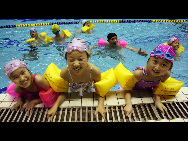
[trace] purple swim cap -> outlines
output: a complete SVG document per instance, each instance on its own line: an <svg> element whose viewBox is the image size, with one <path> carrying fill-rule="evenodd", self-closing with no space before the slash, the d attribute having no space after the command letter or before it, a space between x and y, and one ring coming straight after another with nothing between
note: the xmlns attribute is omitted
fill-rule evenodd
<svg viewBox="0 0 188 141"><path fill-rule="evenodd" d="M172 42L177 40L180 41L180 40L173 36L174 37L172 37L168 40L168 44L169 46Z"/></svg>
<svg viewBox="0 0 188 141"><path fill-rule="evenodd" d="M73 40L69 42L65 50L65 53L68 53L74 50L82 51L86 51L88 54L88 46L84 39L76 38L73 39Z"/></svg>
<svg viewBox="0 0 188 141"><path fill-rule="evenodd" d="M151 52L150 57L157 57L168 60L169 61L173 63L174 62L175 54L174 50L173 50L172 46L161 44L159 45Z"/></svg>
<svg viewBox="0 0 188 141"><path fill-rule="evenodd" d="M5 75L9 78L7 79L10 79L10 76L12 72L21 67L23 67L27 68L27 66L24 61L23 61L20 59L14 59L10 61L5 65L4 70Z"/></svg>

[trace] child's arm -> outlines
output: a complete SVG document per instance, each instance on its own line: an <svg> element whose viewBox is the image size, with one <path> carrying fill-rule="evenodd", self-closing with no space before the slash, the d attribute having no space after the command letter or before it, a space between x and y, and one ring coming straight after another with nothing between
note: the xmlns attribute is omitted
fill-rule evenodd
<svg viewBox="0 0 188 141"><path fill-rule="evenodd" d="M19 96L18 99L17 103L12 106L11 109L12 110L14 110L14 108L17 112L18 108L21 109L23 104L23 101L21 96ZM15 92L18 93L22 93L22 91L19 86L16 85L14 89Z"/></svg>
<svg viewBox="0 0 188 141"><path fill-rule="evenodd" d="M45 77L39 74L38 73L35 77L35 83L40 87L46 90L47 91L50 87L49 83L48 82L45 78ZM39 99L35 99L27 103L22 109L22 110L26 109L24 110L27 111L27 115L29 115L29 113L31 113L34 106L43 102L42 101L39 97Z"/></svg>
<svg viewBox="0 0 188 141"><path fill-rule="evenodd" d="M133 110L131 100L131 95L130 91L126 91L125 89L124 93L126 105L124 108L125 113L126 111L126 116L127 116L132 113Z"/></svg>
<svg viewBox="0 0 188 141"><path fill-rule="evenodd" d="M159 95L158 95L153 96L155 97L155 107L158 108L164 113L164 109L167 113L167 109L161 102L161 100ZM167 80L170 76L170 71L169 71L163 76L161 81L163 82Z"/></svg>
<svg viewBox="0 0 188 141"><path fill-rule="evenodd" d="M164 109L167 113L167 108L161 103L160 96L158 95L153 96L155 97L155 107L158 108L164 113Z"/></svg>
<svg viewBox="0 0 188 141"><path fill-rule="evenodd" d="M64 92L60 93L60 94L57 99L52 108L49 110L48 111L47 117L49 118L51 116L50 120L51 119L52 120L56 112L58 107L64 102L66 98L68 93L67 92ZM64 68L63 68L60 74L60 77L67 81L68 81L67 74L68 76L67 72L68 73L67 67L66 67Z"/></svg>
<svg viewBox="0 0 188 141"><path fill-rule="evenodd" d="M48 82L43 75L37 74L35 77L35 83L40 87L46 90L49 90L50 88L50 86Z"/></svg>
<svg viewBox="0 0 188 141"><path fill-rule="evenodd" d="M125 101L126 105L124 108L125 113L126 111L126 116L127 116L132 113L133 110L131 100L131 94L129 90L124 90ZM143 75L143 71L141 70L135 70L133 73L136 79L139 81L141 80Z"/></svg>
<svg viewBox="0 0 188 141"><path fill-rule="evenodd" d="M64 92L60 93L60 94L57 99L53 106L50 110L48 110L47 118L49 118L51 116L50 120L52 120L59 106L64 102L66 98L68 93Z"/></svg>
<svg viewBox="0 0 188 141"><path fill-rule="evenodd" d="M22 108L23 102L21 96L19 96L18 99L17 103L13 105L10 109L11 109L11 111L15 109L17 111L18 110ZM19 109L18 109L18 108L19 108Z"/></svg>
<svg viewBox="0 0 188 141"><path fill-rule="evenodd" d="M104 106L104 97L101 97L99 94L98 96L98 106L94 114L97 115L98 112L100 112L104 120L105 120L105 116L106 110ZM92 74L94 81L95 82L97 82L101 80L101 73L99 69L100 68L97 68L94 64Z"/></svg>
<svg viewBox="0 0 188 141"><path fill-rule="evenodd" d="M141 51L142 48L141 47L138 51L136 48L131 47L127 45L126 44L126 48L130 49L130 50L135 52L142 56L147 56L147 54L148 56L147 51Z"/></svg>
<svg viewBox="0 0 188 141"><path fill-rule="evenodd" d="M98 46L99 45L94 45L90 47L88 51L88 54L91 55L91 51L93 48L97 48Z"/></svg>

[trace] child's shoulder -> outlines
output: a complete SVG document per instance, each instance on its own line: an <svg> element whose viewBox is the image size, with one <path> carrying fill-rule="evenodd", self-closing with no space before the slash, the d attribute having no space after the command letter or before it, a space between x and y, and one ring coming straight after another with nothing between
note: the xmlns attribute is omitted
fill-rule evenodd
<svg viewBox="0 0 188 141"><path fill-rule="evenodd" d="M110 44L109 42L108 42L106 42L106 46L108 46L109 48Z"/></svg>
<svg viewBox="0 0 188 141"><path fill-rule="evenodd" d="M36 83L40 83L44 81L45 77L43 75L37 74L35 76L35 81Z"/></svg>
<svg viewBox="0 0 188 141"><path fill-rule="evenodd" d="M88 62L91 67L92 65L92 72L95 73L101 73L99 68L95 66L95 65Z"/></svg>
<svg viewBox="0 0 188 141"><path fill-rule="evenodd" d="M51 87L50 86L48 82L43 75L37 74L35 76L35 82L38 86L43 88L43 89L47 90Z"/></svg>
<svg viewBox="0 0 188 141"><path fill-rule="evenodd" d="M68 78L69 74L67 66L65 67L61 70L60 77L67 81L68 81Z"/></svg>
<svg viewBox="0 0 188 141"><path fill-rule="evenodd" d="M161 81L163 82L167 80L170 76L171 72L170 74L170 71L169 71L163 76Z"/></svg>
<svg viewBox="0 0 188 141"><path fill-rule="evenodd" d="M93 64L92 64L88 62L90 65L91 67L92 65L92 76L95 82L102 80L101 79L101 73L100 69Z"/></svg>
<svg viewBox="0 0 188 141"><path fill-rule="evenodd" d="M35 83L39 86L43 86L43 82L44 84L46 80L47 81L43 75L37 74L36 73L35 79Z"/></svg>
<svg viewBox="0 0 188 141"><path fill-rule="evenodd" d="M143 70L141 69L136 69L133 73L136 79L139 81L142 79L143 75Z"/></svg>

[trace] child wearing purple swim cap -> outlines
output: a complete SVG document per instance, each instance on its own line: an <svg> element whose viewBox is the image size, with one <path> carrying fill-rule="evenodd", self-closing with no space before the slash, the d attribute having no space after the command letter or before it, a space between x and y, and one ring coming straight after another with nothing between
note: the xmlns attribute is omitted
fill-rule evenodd
<svg viewBox="0 0 188 141"><path fill-rule="evenodd" d="M173 36L174 37L169 38L168 43L168 45L172 46L173 49L176 54L175 59L175 60L179 61L180 59L178 56L177 50L178 50L180 43L179 45L180 40Z"/></svg>
<svg viewBox="0 0 188 141"><path fill-rule="evenodd" d="M76 38L73 39L73 40L69 42L65 50L65 58L67 61L68 65L61 70L60 77L69 82L68 94L69 93L75 93L75 92L80 96L82 96L86 94L90 94L90 92L95 92L94 83L100 81L101 79L101 73L98 67L88 62L90 55L89 56L88 46L84 39ZM95 116L99 111L105 120L105 113L106 111L104 107L104 98L100 96L98 97L99 101L98 106L95 112ZM48 112L48 116L51 116L52 119L56 112L58 107L53 106ZM66 96L65 94L61 99L57 100L55 104L53 105L59 105L65 100Z"/></svg>
<svg viewBox="0 0 188 141"><path fill-rule="evenodd" d="M126 105L124 109L126 113L126 116L128 116L132 111L133 110L131 100L131 95L134 91L133 90L152 90L160 81L163 82L167 80L170 76L170 72L173 66L175 55L174 51L172 47L168 45L161 44L155 48L151 53L147 63L148 63L147 66L141 66L136 68L133 73L135 77L138 81L135 85L132 91L130 91L124 90L125 97ZM161 102L160 97L159 95L155 95L155 104L156 108L158 108L164 113L165 110L167 113L167 109ZM118 89L121 90L123 90L120 86Z"/></svg>
<svg viewBox="0 0 188 141"><path fill-rule="evenodd" d="M11 108L11 110L15 110L20 109L25 110L28 114L31 113L34 106L42 102L39 96L39 92L42 90L47 90L51 87L50 86L47 81L42 75L38 74L31 74L31 72L29 71L27 66L25 62L20 59L13 59L6 64L4 68L4 72L8 79L9 79L17 85L14 88L15 93L19 93L20 95L16 104L14 104ZM25 100L29 100L29 102L22 108L23 105Z"/></svg>

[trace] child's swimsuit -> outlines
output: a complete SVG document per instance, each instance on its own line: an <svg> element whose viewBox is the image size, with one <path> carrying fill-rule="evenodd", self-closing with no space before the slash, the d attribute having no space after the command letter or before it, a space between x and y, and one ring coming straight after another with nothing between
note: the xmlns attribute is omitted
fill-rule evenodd
<svg viewBox="0 0 188 141"><path fill-rule="evenodd" d="M158 83L162 80L162 76L161 75L161 79L157 81L145 81L143 78L143 77L147 75L147 70L142 67L144 66L139 66L141 67L136 67L135 71L136 70L141 68L143 71L143 75L142 79L136 83L134 87L133 86L133 90L140 90L153 89L153 87L154 87L158 84L160 84ZM123 89L122 90L121 86L119 86L118 91L122 91Z"/></svg>
<svg viewBox="0 0 188 141"><path fill-rule="evenodd" d="M154 87L158 84L160 84L158 83L162 80L162 76L161 75L161 79L157 81L145 81L143 78L146 74L147 76L147 70L142 67L144 66L139 66L141 67L136 67L135 71L136 70L141 68L143 71L143 75L142 79L136 83L133 89L136 90L150 89L154 89L152 88Z"/></svg>
<svg viewBox="0 0 188 141"><path fill-rule="evenodd" d="M95 90L93 82L91 82L91 75L93 63L91 66L90 77L90 78L89 82L83 83L74 83L74 81L70 72L68 66L67 67L70 77L73 83L71 83L73 84L69 83L68 93L77 92L79 92L79 96L83 96L83 93L86 92L95 92Z"/></svg>
<svg viewBox="0 0 188 141"><path fill-rule="evenodd" d="M30 101L35 99L39 99L40 97L39 96L39 92L43 90L44 90L44 89L38 86L35 82L35 76L38 74L33 74L33 82L37 89L37 91L35 92L30 92L24 88L23 87L19 87L22 89L22 93L24 93L20 96L25 100L26 99Z"/></svg>

